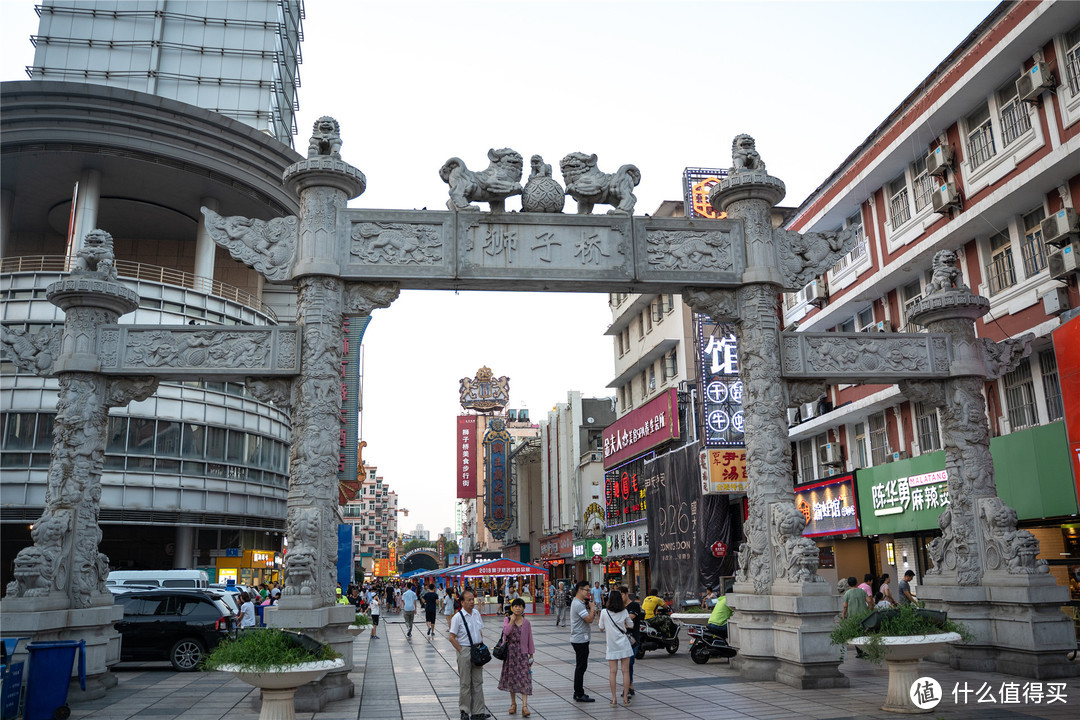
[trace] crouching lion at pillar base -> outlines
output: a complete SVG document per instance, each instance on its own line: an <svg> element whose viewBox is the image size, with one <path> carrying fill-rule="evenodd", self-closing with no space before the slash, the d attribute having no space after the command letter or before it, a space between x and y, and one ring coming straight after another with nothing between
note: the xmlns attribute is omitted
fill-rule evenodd
<svg viewBox="0 0 1080 720"><path fill-rule="evenodd" d="M1048 562L1044 559L1037 559L1040 547L1039 542L1030 531L1017 529L1018 513L1000 498L994 497L982 501L979 513L987 539L986 561L988 570L995 570L1003 567L1009 574L1041 574L1048 573Z"/></svg>
<svg viewBox="0 0 1080 720"><path fill-rule="evenodd" d="M784 579L790 582L825 582L816 572L819 562L819 552L815 542L801 535L807 521L802 513L793 505L778 503L772 505L773 540L776 550L776 570L777 579Z"/></svg>

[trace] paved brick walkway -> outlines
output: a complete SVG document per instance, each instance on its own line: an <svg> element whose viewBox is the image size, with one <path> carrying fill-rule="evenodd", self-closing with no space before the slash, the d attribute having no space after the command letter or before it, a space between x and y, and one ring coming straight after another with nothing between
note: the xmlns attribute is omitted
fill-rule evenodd
<svg viewBox="0 0 1080 720"><path fill-rule="evenodd" d="M635 667L636 698L630 708L608 706L607 662L603 659L603 635L595 630L585 688L598 702L585 705L572 702L573 655L565 628L555 628L552 616L533 618L537 653L530 709L535 720L675 720L683 718L738 720L851 720L897 718L880 710L887 685L886 671L849 656L840 668L852 681L849 689L802 691L775 682L746 683L727 664L713 660L704 666L691 663L684 644L676 656L652 652ZM354 643L356 697L328 705L322 713L298 713L299 720L458 720L456 659L442 620L433 639L427 639L422 623L408 640L400 616L390 616L380 626L380 638L372 641L365 632ZM116 672L120 684L101 699L73 707L72 717L99 720L257 720L256 690L225 673L174 673L167 664L123 664ZM1028 703L1001 704L1001 687L1023 689L1029 680L1000 674L960 672L939 664L923 663L923 673L940 681L946 698L927 718L998 720L1074 720L1080 716L1080 679L1064 681L1065 703ZM509 695L496 690L501 663L492 660L485 673L485 691L489 711L500 720L508 720ZM958 684L977 692L985 684L998 702L977 703L977 693L970 694L967 704L955 704L951 691ZM486 638L491 644L498 638L499 618L490 618Z"/></svg>

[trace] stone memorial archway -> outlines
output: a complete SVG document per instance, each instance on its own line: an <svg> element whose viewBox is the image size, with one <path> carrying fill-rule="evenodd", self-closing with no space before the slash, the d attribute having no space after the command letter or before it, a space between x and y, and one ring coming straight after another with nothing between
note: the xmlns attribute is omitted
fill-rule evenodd
<svg viewBox="0 0 1080 720"><path fill-rule="evenodd" d="M799 687L845 687L838 649L827 642L838 607L838 596L817 574L817 548L801 534L806 521L794 506L786 408L817 398L826 382L904 383L911 393L942 406L952 506L932 555L938 563L933 599L975 625L982 644L964 655L970 664L994 665L1006 651L1010 671L1042 677L1061 672L1072 628L1056 609L1067 597L1035 559L1038 544L996 496L979 382L1005 372L1027 352L1024 340L996 344L974 338L973 323L987 303L957 283L947 256L915 315L933 331L921 334L782 333L777 319L781 292L797 290L830 267L855 244L853 233L798 233L771 228L771 208L785 195L784 183L768 174L751 137L740 134L733 143L731 173L711 191L711 202L728 220L633 216L638 170L630 164L609 175L598 170L596 157L572 152L559 165L579 214L561 214L563 190L537 155L527 184L521 186L522 157L512 149L491 150L489 168L475 173L454 157L439 172L450 187L449 211L362 210L345 208L367 186L363 173L341 160L338 124L326 116L316 122L307 158L286 169L282 182L300 195L300 216L261 221L203 210L206 228L214 241L269 280L292 282L297 292L297 325L266 328L147 327L115 324L138 300L117 282L106 233L88 235L79 270L49 288L49 299L69 312L62 332L28 337L6 331L2 340L24 369L59 377L61 389L45 512L34 528L34 544L17 556L17 576L3 599L2 632L49 638L95 635L89 673L104 684L117 657L116 609L104 585L108 562L98 551L97 513L107 408L151 395L160 379L242 379L256 396L289 410L292 418L286 588L279 605L265 614L270 625L303 629L342 651L347 666L299 696L298 707L321 708L326 701L351 695L351 608L334 604L342 319L390 306L401 288L681 293L693 309L734 327L744 388L749 512L734 593L729 596L739 671L747 678L777 680ZM522 194L525 213L506 213L505 199ZM982 583L990 581L1007 592L1009 607ZM612 205L606 216L590 214L596 204ZM489 202L490 212L481 212L472 202Z"/></svg>

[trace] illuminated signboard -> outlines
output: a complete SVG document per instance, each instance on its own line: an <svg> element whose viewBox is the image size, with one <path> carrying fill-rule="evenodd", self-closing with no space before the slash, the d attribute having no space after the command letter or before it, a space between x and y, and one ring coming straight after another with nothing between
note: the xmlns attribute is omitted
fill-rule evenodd
<svg viewBox="0 0 1080 720"><path fill-rule="evenodd" d="M646 510L644 482L644 458L639 458L605 472L606 523L608 527L644 519Z"/></svg>
<svg viewBox="0 0 1080 720"><path fill-rule="evenodd" d="M495 539L502 539L512 520L509 486L510 477L509 460L512 439L505 427L505 422L499 418L492 418L483 439L485 468L485 508L484 523Z"/></svg>
<svg viewBox="0 0 1080 720"><path fill-rule="evenodd" d="M611 469L626 461L641 455L680 436L677 392L675 388L671 388L653 400L625 415L603 431L604 463L605 469Z"/></svg>
<svg viewBox="0 0 1080 720"><path fill-rule="evenodd" d="M457 438L458 472L457 495L459 499L475 498L477 494L477 475L476 470L477 454L477 418L475 415L457 416Z"/></svg>
<svg viewBox="0 0 1080 720"><path fill-rule="evenodd" d="M342 401L340 421L338 480L342 483L350 483L353 488L352 497L343 499L353 499L359 487L357 476L359 470L358 461L358 451L360 396L360 349L363 335L371 317L355 316L346 316L343 320L343 341L341 369L341 395Z"/></svg>
<svg viewBox="0 0 1080 720"><path fill-rule="evenodd" d="M472 378L461 378L460 383L460 404L464 409L485 411L500 410L509 402L509 378L505 376L495 378L491 369L485 366L478 370L476 376Z"/></svg>
<svg viewBox="0 0 1080 720"><path fill-rule="evenodd" d="M908 511L915 512L926 509L939 510L949 503L947 480L947 470L939 470L931 472L877 483L871 486L871 493L874 516L880 516L900 514Z"/></svg>
<svg viewBox="0 0 1080 720"><path fill-rule="evenodd" d="M743 385L740 379L736 337L726 328L716 324L706 317L699 315L697 319L698 327L698 346L700 353L705 446L714 447L742 447L744 442Z"/></svg>
<svg viewBox="0 0 1080 720"><path fill-rule="evenodd" d="M806 520L803 535L809 537L832 535L854 534L859 532L859 528L854 475L852 473L811 484L795 487L795 504Z"/></svg>
<svg viewBox="0 0 1080 720"><path fill-rule="evenodd" d="M686 217L695 218L726 219L727 213L718 213L711 205L709 201L709 194L712 188L718 184L720 180L727 177L728 171L724 169L695 167L686 167L683 174L684 208Z"/></svg>
<svg viewBox="0 0 1080 720"><path fill-rule="evenodd" d="M744 449L728 448L709 448L702 450L699 457L701 465L702 487L703 494L730 494L746 492L748 479L746 463L746 453Z"/></svg>

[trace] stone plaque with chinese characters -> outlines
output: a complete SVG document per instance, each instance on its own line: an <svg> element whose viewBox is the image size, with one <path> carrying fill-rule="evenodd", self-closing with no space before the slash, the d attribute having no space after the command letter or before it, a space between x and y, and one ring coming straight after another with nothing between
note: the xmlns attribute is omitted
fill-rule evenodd
<svg viewBox="0 0 1080 720"><path fill-rule="evenodd" d="M505 289L509 281L518 290L587 291L608 292L615 285L632 292L679 292L687 285L732 287L740 284L746 260L742 223L729 220L683 219L596 215L569 215L534 213L493 213L344 209L338 214L338 264L343 279L369 282L394 281L404 288L437 289Z"/></svg>

